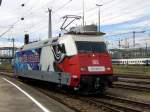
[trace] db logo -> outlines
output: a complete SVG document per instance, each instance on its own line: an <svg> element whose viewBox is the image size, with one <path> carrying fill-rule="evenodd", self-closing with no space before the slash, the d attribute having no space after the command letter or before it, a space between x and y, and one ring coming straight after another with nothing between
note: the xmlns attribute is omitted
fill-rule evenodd
<svg viewBox="0 0 150 112"><path fill-rule="evenodd" d="M92 64L98 65L99 64L99 60L92 60Z"/></svg>
<svg viewBox="0 0 150 112"><path fill-rule="evenodd" d="M65 52L65 47L62 43L62 45L55 45L52 47L53 55L54 53L55 62L59 63L65 58L66 50Z"/></svg>

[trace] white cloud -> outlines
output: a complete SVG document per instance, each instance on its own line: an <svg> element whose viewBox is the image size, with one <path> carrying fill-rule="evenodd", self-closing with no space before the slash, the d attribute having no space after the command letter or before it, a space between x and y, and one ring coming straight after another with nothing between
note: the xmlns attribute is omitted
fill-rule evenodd
<svg viewBox="0 0 150 112"><path fill-rule="evenodd" d="M73 14L71 15L77 14L82 16L82 0L73 0L69 2L71 0L18 0L5 0L0 8L0 21L1 25L0 26L6 26L11 25L16 21L22 17L26 18L25 19L24 21L19 21L19 23L14 26L13 33L15 38L19 40L23 40L24 39L20 39L21 34L23 38L23 36L26 31L32 34L32 37L32 38L36 38L33 35L37 36L38 37L37 35L41 35L45 38L47 37L48 23L48 13L46 12L48 8L52 8L53 12L53 32L55 32L59 31L59 29L63 21L62 21L61 17L67 14ZM97 23L98 19L98 7L96 7L96 3L100 4L104 4L101 8L101 21L103 25L106 25L119 23L141 17L145 15L150 15L149 11L150 7L149 8L150 2L147 0L148 1L138 0L123 0L125 1L119 0L104 0L100 2L99 0L85 0L85 19L87 24L96 23ZM137 27L142 26L148 24L145 22L141 22L141 23L133 25L133 27ZM2 33L6 30L8 29L4 28L0 28L0 33ZM79 24L81 24L81 21L77 21L74 25ZM24 2L25 6L21 8L21 6ZM141 5L136 5L139 4Z"/></svg>

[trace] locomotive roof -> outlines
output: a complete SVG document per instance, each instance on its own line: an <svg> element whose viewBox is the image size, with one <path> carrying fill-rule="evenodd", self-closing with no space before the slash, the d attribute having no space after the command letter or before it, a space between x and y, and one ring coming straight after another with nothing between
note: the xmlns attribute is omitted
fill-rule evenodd
<svg viewBox="0 0 150 112"><path fill-rule="evenodd" d="M51 45L53 40L58 40L58 42L61 41L70 41L70 37L73 41L82 41L97 42L105 42L99 37L101 36L93 35L72 35L66 34L68 35L65 35L61 37L50 38L42 41L32 43L28 44L25 45L20 48L20 50L27 50L31 49L38 48L46 46Z"/></svg>

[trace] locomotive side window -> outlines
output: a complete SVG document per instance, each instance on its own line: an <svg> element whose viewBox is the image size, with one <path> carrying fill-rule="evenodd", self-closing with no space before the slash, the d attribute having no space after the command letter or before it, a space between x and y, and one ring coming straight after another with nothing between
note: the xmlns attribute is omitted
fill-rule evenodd
<svg viewBox="0 0 150 112"><path fill-rule="evenodd" d="M78 52L97 52L102 53L106 52L106 46L104 42L87 42L83 41L85 42L79 41L77 42L76 43Z"/></svg>

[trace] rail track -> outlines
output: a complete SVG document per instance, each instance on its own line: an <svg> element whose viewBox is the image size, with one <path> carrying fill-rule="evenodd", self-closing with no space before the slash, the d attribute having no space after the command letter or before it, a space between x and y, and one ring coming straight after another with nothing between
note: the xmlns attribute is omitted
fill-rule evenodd
<svg viewBox="0 0 150 112"><path fill-rule="evenodd" d="M150 104L140 101L134 101L128 98L129 99L120 97L108 94L102 97L94 97L82 96L74 94L71 94L65 91L60 91L62 92L55 90L57 91L50 90L46 86L46 88L42 86L41 87L30 84L29 85L31 86L38 90L47 96L65 105L76 112L92 112L94 109L94 111L111 112L150 112ZM9 73L2 72L3 75L7 75L12 78L14 78L15 77L11 75L13 74L7 74ZM26 83L28 84L28 82Z"/></svg>
<svg viewBox="0 0 150 112"><path fill-rule="evenodd" d="M40 91L50 97L62 103L63 104L68 106L68 104L69 103L64 102L64 98L70 99L73 100L77 100L82 102L83 103L72 106L69 106L69 107L73 109L77 112L84 112L89 110L82 107L84 101L85 104L89 103L89 105L98 107L99 108L104 111L109 112L143 112L141 111L145 112L149 112L150 110L150 104L143 102L138 101L134 101L129 99L118 97L119 96L106 95L102 97L91 97L75 95L69 94L65 92L61 92L61 94L57 95L56 94L52 94L52 93L48 91L50 90L46 90L39 88ZM63 99L62 97L63 95Z"/></svg>
<svg viewBox="0 0 150 112"><path fill-rule="evenodd" d="M150 104L145 102L140 101L132 100L128 98L121 98L123 97L108 95L108 93L105 97L105 100L104 101L105 103L107 98L107 102L111 102L109 101L112 100L111 103L111 105L115 105L116 106L117 104L117 109L119 106L119 108L124 110L122 111L126 111L129 112L131 111L134 112L132 111L137 112L142 112L142 111L146 112L150 111Z"/></svg>
<svg viewBox="0 0 150 112"><path fill-rule="evenodd" d="M138 85L133 83L123 83L117 82L113 84L113 87L116 88L128 89L131 90L145 92L150 92L150 87L142 85Z"/></svg>
<svg viewBox="0 0 150 112"><path fill-rule="evenodd" d="M144 79L140 78L142 79L136 78L125 78L119 77L118 80L122 82L128 82L140 84L150 84L150 79L145 79L147 78Z"/></svg>
<svg viewBox="0 0 150 112"><path fill-rule="evenodd" d="M5 69L0 69L0 73L1 72L13 73L14 71L13 70Z"/></svg>
<svg viewBox="0 0 150 112"><path fill-rule="evenodd" d="M119 76L118 79L118 81L114 82L113 85L114 88L119 88L132 90L136 91L149 92L150 92L150 78L148 77L142 76L138 77L140 76L124 76L126 77L123 76Z"/></svg>
<svg viewBox="0 0 150 112"><path fill-rule="evenodd" d="M121 78L129 78L142 79L150 79L150 76L140 75L131 74L131 75L118 74L114 75Z"/></svg>
<svg viewBox="0 0 150 112"><path fill-rule="evenodd" d="M150 104L143 102L130 100L130 99L123 98L116 96L108 95L103 96L105 97L99 98L95 98L95 97L93 98L83 99L92 104L94 104L99 107L103 107L103 108L107 109L112 112L149 112L150 110Z"/></svg>
<svg viewBox="0 0 150 112"><path fill-rule="evenodd" d="M49 97L55 100L68 107L76 112L83 112L81 111L86 110L81 107L79 109L79 105L72 105L68 104L66 101L65 102L63 97L67 98L67 96L62 96L62 94L57 94L52 92L48 90L45 90L41 88L37 88L36 86L36 90L37 89L44 94ZM73 94L72 97L74 97Z"/></svg>
<svg viewBox="0 0 150 112"><path fill-rule="evenodd" d="M97 108L97 110L101 110L105 112L149 112L150 110L150 104L149 104L145 102L139 101L135 101L128 98L123 98L121 97L108 94L102 97L93 97L81 96L74 94L67 93L66 91L57 91L53 92L50 90L45 89L38 87L35 88L37 89L46 95L67 106L72 109L76 111L77 112L91 112L91 110L89 110L90 107L84 106L88 103L91 107L92 108L92 106L96 106ZM76 103L71 104L66 101L63 100L66 99L70 102L71 101ZM76 101L73 101L74 100Z"/></svg>
<svg viewBox="0 0 150 112"><path fill-rule="evenodd" d="M47 85L48 83L41 82L40 80L40 82L33 80L29 80L31 81L27 80L19 79L12 75L12 74L4 72L0 72L0 74L5 75L3 76L8 76L10 78L16 78L16 80L20 81L37 90L49 97L66 106L72 110L74 110L76 112L92 112L93 110L97 110L97 112L101 112L103 110L99 108L98 107L89 105L89 104L84 101L80 100L78 95L76 94L72 94L69 92L62 90L61 91L57 88L52 88Z"/></svg>

